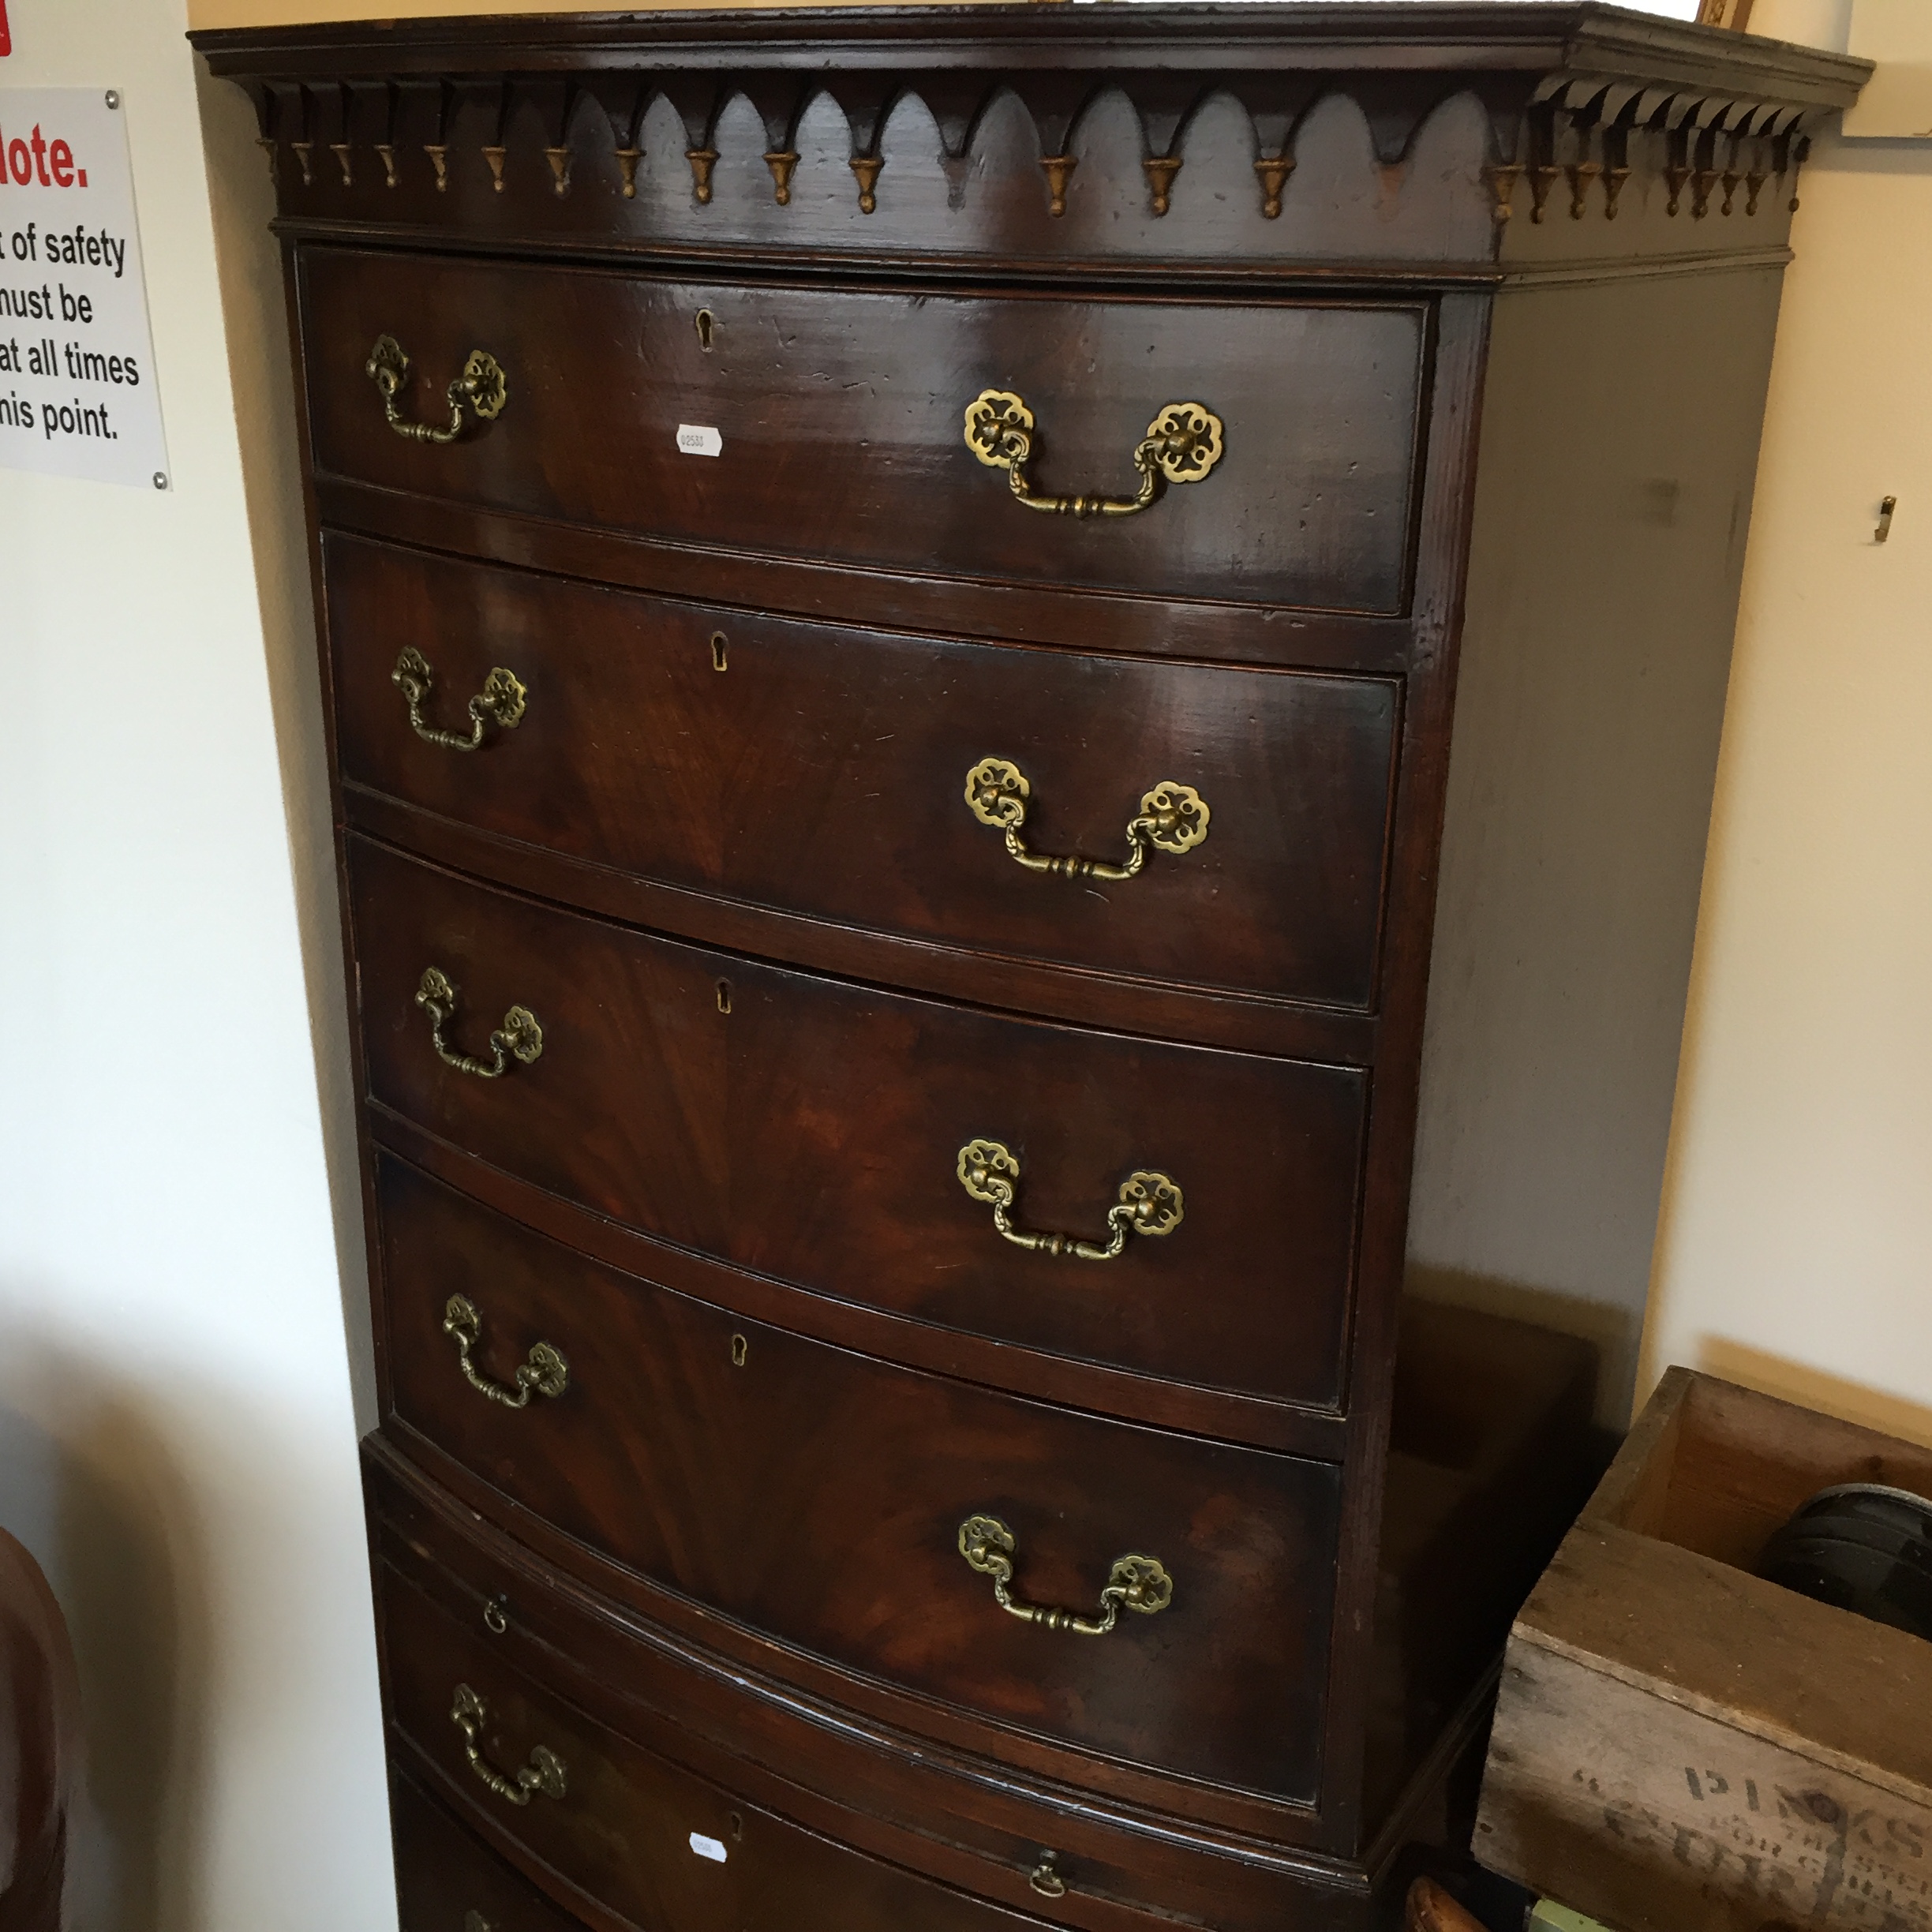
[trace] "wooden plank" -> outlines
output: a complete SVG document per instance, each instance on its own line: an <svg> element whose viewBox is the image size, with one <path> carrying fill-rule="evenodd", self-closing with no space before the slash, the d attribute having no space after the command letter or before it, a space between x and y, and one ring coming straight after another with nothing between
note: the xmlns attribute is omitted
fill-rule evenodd
<svg viewBox="0 0 1932 1932"><path fill-rule="evenodd" d="M1511 1656L1529 1646L1562 1654L1645 1690L1658 1702L1678 1704L1909 1792L1932 1787L1932 1643L1813 1601L1698 1553L1611 1526L1586 1523L1572 1530L1519 1615L1511 1642Z"/></svg>
<svg viewBox="0 0 1932 1932"><path fill-rule="evenodd" d="M1567 1903L1628 1932L1768 1932L1801 1925L1833 1932L1916 1932L1932 1926L1932 1791L1859 1776L1532 1642L1515 1642L1506 1665L1476 1847L1485 1864L1530 1885L1559 1889Z"/></svg>

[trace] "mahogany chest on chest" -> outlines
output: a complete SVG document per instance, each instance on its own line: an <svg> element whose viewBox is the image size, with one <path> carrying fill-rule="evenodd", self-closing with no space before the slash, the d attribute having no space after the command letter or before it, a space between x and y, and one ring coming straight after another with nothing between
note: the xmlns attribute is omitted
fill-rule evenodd
<svg viewBox="0 0 1932 1932"><path fill-rule="evenodd" d="M213 71L246 86L276 188L294 336L350 976L381 1417L365 1454L403 1922L410 1932L960 1932L1358 1927L1406 1842L1441 1828L1509 1617L1587 1482L1593 1347L1614 1409L1631 1376L1615 1315L1641 1305L1773 324L1808 125L1855 94L1861 64L1583 6L1010 6L452 21L197 36ZM1598 1270L1586 1291L1523 1254L1525 1228Z"/></svg>

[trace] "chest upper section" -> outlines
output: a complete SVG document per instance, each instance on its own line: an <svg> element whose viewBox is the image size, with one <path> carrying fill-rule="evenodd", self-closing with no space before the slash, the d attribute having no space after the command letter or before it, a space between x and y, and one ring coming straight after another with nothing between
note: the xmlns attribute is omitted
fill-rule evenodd
<svg viewBox="0 0 1932 1932"><path fill-rule="evenodd" d="M197 36L215 72L249 87L286 219L421 241L444 234L537 249L652 250L789 262L822 272L852 261L993 264L1005 275L1160 265L1238 272L1311 268L1441 277L1528 264L1781 249L1809 125L1855 97L1864 62L1588 6L1382 4L878 8L412 22Z"/></svg>

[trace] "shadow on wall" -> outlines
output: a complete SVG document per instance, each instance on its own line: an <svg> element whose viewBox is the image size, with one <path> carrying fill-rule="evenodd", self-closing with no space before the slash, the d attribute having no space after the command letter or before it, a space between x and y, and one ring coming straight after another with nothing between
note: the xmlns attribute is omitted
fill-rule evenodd
<svg viewBox="0 0 1932 1932"><path fill-rule="evenodd" d="M0 1404L0 1521L30 1548L47 1573L67 1617L80 1677L87 1760L80 1815L73 1821L68 1919L77 1932L193 1926L198 1923L200 1824L195 1796L208 1785L209 1747L203 1715L211 1706L211 1623L206 1547L189 1485L171 1451L168 1434L138 1389L103 1376L98 1363L9 1338L5 1351L9 1383L31 1394L34 1415Z"/></svg>
<svg viewBox="0 0 1932 1932"><path fill-rule="evenodd" d="M1706 1335L1700 1339L1695 1367L1712 1376L1932 1449L1932 1408L1873 1390L1865 1386L1719 1336Z"/></svg>
<svg viewBox="0 0 1932 1932"><path fill-rule="evenodd" d="M295 897L358 1434L376 1426L376 1413L343 956L335 882L335 860L300 456L290 406L295 381L279 249L269 229L276 205L252 108L241 88L212 80L198 54L195 64L226 336L295 891Z"/></svg>
<svg viewBox="0 0 1932 1932"><path fill-rule="evenodd" d="M1597 1421L1621 1435L1629 1425L1629 1394L1636 1372L1642 1327L1640 1316L1618 1305L1531 1285L1410 1260L1405 1272L1405 1296L1497 1316L1586 1340L1598 1351Z"/></svg>

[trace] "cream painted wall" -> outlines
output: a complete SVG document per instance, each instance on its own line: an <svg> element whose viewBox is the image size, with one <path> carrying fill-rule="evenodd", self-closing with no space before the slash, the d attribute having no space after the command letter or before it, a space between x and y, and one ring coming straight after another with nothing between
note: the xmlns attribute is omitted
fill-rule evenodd
<svg viewBox="0 0 1932 1932"><path fill-rule="evenodd" d="M0 782L0 1518L39 1556L68 1613L81 1664L92 1767L82 1932L377 1932L394 1923L354 1408L298 923L295 863L312 863L313 796L298 799L304 844L290 845L274 699L294 690L286 641L306 592L269 573L276 625L265 631L249 519L287 518L272 481L245 492L229 348L245 388L261 389L283 325L263 309L248 340L227 339L197 84L182 0L9 0L14 48L0 85L118 85L125 95L174 488L165 495L0 472L0 678L7 721ZM307 784L298 713L283 703L290 786ZM316 1000L334 1004L328 936L316 950ZM244 109L238 139L250 189L261 170ZM275 436L254 444L275 470Z"/></svg>
<svg viewBox="0 0 1932 1932"><path fill-rule="evenodd" d="M1932 300L1932 144L1826 143L1807 172L1779 335L1732 684L1646 1348L1646 1383L1668 1362L1687 1361L1932 1442L1932 376L1926 345ZM1759 0L1754 25L1842 46L1844 6ZM1873 542L1879 502L1900 499L1890 541Z"/></svg>

